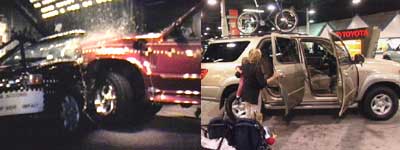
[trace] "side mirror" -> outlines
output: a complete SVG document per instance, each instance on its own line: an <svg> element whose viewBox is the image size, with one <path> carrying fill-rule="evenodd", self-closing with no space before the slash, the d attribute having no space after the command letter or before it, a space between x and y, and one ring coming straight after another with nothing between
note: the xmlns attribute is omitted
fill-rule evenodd
<svg viewBox="0 0 400 150"><path fill-rule="evenodd" d="M142 51L146 51L147 49L147 45L146 47L147 41L145 40L141 40L143 39L139 40L135 42L134 41L133 47L134 49Z"/></svg>
<svg viewBox="0 0 400 150"><path fill-rule="evenodd" d="M356 54L354 57L354 61L352 61L356 64L363 64L365 61L365 57L361 54Z"/></svg>

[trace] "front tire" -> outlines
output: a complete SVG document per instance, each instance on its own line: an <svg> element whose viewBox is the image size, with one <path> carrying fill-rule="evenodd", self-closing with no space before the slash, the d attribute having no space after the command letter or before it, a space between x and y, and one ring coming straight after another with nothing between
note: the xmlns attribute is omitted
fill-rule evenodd
<svg viewBox="0 0 400 150"><path fill-rule="evenodd" d="M228 96L225 101L225 110L226 114L230 120L235 121L236 121L237 118L242 118L246 116L247 116L245 108L243 104L237 97L236 99L236 91L235 91Z"/></svg>
<svg viewBox="0 0 400 150"><path fill-rule="evenodd" d="M377 86L367 92L367 94L362 102L362 109L363 113L368 119L375 120L387 120L391 118L395 115L398 110L398 105L399 105L398 101L399 97L398 96L394 90L388 87L382 86Z"/></svg>
<svg viewBox="0 0 400 150"><path fill-rule="evenodd" d="M57 106L51 106L51 103L49 107L54 108L56 108L56 112L57 116L55 121L56 127L61 133L60 134L61 136L65 136L70 137L77 135L79 133L80 129L83 129L83 122L84 118L82 114L82 112L83 104L82 106L83 99L82 95L76 90L71 90L68 89L64 92L60 92L59 95L57 103L53 104Z"/></svg>
<svg viewBox="0 0 400 150"><path fill-rule="evenodd" d="M90 97L92 108L91 114L93 115L95 119L102 123L132 123L138 119L142 119L143 118L138 118L139 114L144 112L143 103L144 97L141 97L140 91L133 87L131 82L125 77L117 73L109 72L103 77L96 79L94 87L90 93Z"/></svg>

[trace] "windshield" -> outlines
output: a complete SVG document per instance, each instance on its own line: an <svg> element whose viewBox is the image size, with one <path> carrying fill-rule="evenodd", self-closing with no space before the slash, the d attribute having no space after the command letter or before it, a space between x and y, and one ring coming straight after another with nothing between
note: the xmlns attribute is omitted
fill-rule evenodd
<svg viewBox="0 0 400 150"><path fill-rule="evenodd" d="M336 56L339 62L339 64L351 64L351 57L347 49L346 45L339 37L335 35L331 35L331 40L333 41L335 48Z"/></svg>
<svg viewBox="0 0 400 150"><path fill-rule="evenodd" d="M76 56L76 51L74 51L78 48L79 44L79 38L67 38L69 39L64 39L53 41L39 43L39 44L31 46L26 49L26 58L27 58L50 57L56 59L74 59Z"/></svg>
<svg viewBox="0 0 400 150"><path fill-rule="evenodd" d="M78 48L80 39L81 38L75 37L71 38L68 38L52 40L39 42L38 44L32 44L32 45L25 48L25 54L27 61L32 60L46 60L44 59L53 60L58 60L63 59L61 60L70 59L76 59L78 56L75 50ZM17 63L21 60L21 57L19 52L14 52L12 55L8 56L3 56L8 58L0 59L5 61L1 62L2 65L13 65Z"/></svg>
<svg viewBox="0 0 400 150"><path fill-rule="evenodd" d="M249 44L251 42L247 41L242 41L238 42L220 43L218 43L210 44L207 48L202 59L203 64L204 63L215 62L231 62L236 60L243 52Z"/></svg>

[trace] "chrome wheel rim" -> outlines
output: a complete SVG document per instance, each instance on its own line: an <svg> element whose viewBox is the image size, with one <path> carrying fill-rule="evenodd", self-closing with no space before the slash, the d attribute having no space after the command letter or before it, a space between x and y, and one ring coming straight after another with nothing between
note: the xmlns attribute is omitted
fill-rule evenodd
<svg viewBox="0 0 400 150"><path fill-rule="evenodd" d="M95 107L97 113L103 116L106 116L114 112L116 108L117 99L116 94L116 89L112 84L111 82L107 80L105 83L96 90L96 96L94 101Z"/></svg>
<svg viewBox="0 0 400 150"><path fill-rule="evenodd" d="M241 102L237 99L235 99L232 103L232 112L234 115L235 116L238 118L244 118L248 115L247 114L244 103Z"/></svg>
<svg viewBox="0 0 400 150"><path fill-rule="evenodd" d="M378 94L372 99L370 107L371 107L373 112L378 115L384 115L388 113L391 110L392 106L392 100L390 96L385 94Z"/></svg>
<svg viewBox="0 0 400 150"><path fill-rule="evenodd" d="M62 109L61 113L61 117L63 120L63 122L64 128L68 130L68 131L72 131L76 129L78 126L80 119L80 114L79 107L76 100L73 96L66 96L63 101L61 105Z"/></svg>

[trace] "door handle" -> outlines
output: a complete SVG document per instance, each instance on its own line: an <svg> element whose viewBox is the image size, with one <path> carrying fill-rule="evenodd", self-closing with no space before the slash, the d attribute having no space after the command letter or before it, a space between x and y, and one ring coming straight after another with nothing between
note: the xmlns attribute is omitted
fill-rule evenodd
<svg viewBox="0 0 400 150"><path fill-rule="evenodd" d="M284 78L285 76L284 72L283 72L280 70L276 70L276 72L280 78Z"/></svg>

